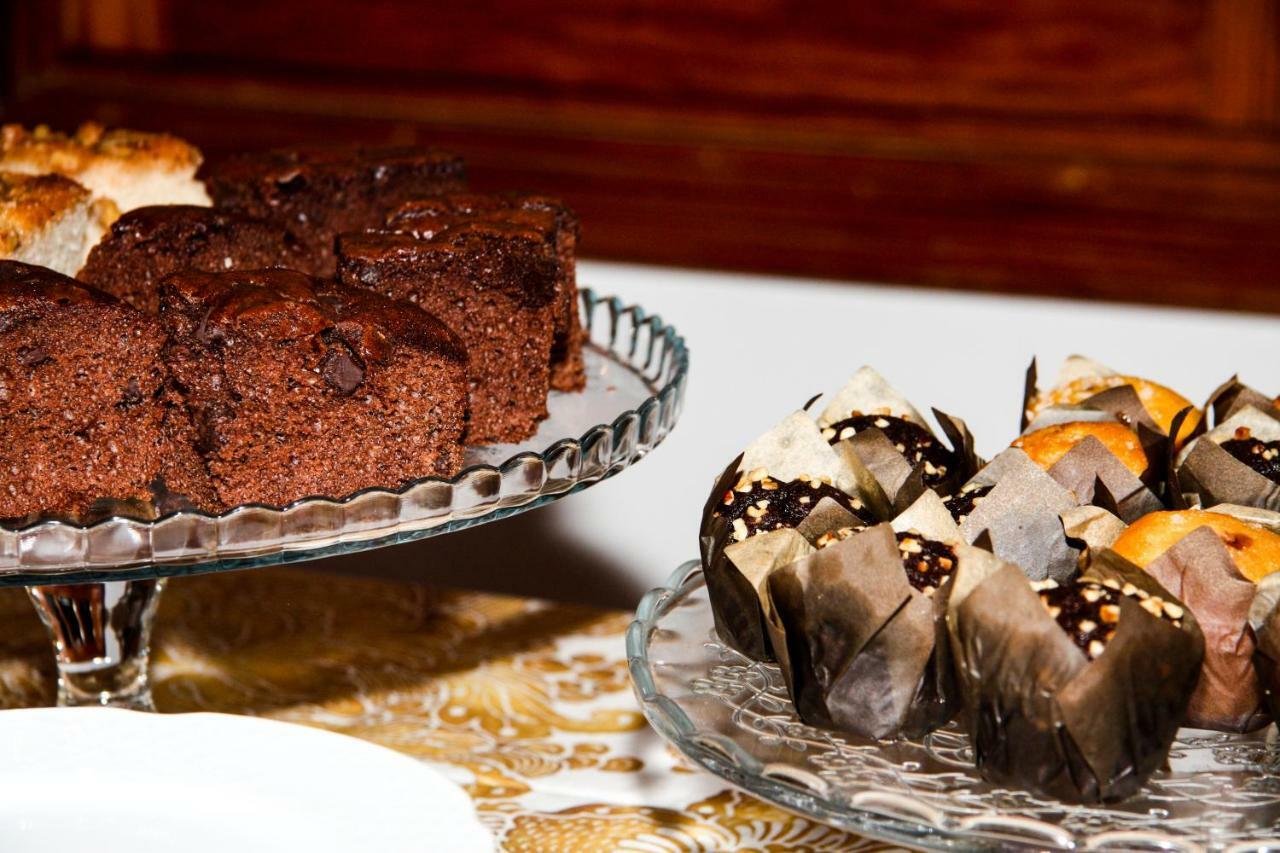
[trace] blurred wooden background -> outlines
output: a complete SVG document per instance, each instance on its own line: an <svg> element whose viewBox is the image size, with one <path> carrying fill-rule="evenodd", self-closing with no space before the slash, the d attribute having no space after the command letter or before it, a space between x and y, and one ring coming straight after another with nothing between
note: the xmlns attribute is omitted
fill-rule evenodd
<svg viewBox="0 0 1280 853"><path fill-rule="evenodd" d="M4 62L0 106L4 119L70 128L83 119L176 132L218 156L228 151L317 139L439 142L465 153L478 187L521 187L562 194L585 219L584 252L596 257L970 288L1280 311L1280 0L864 0L836 3L771 0L454 0L226 0L11 0L0 3Z"/></svg>

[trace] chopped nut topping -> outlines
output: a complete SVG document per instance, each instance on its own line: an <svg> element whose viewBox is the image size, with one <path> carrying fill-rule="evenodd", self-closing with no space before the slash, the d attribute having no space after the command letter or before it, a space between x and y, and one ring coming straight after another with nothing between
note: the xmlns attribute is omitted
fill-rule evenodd
<svg viewBox="0 0 1280 853"><path fill-rule="evenodd" d="M1121 613L1120 603L1125 596L1137 601L1146 612L1155 617L1169 621L1176 627L1180 627L1181 608L1149 594L1129 582L1122 584L1105 581L1079 580L1071 584L1037 590L1041 602L1051 616L1091 661L1100 656L1117 631Z"/></svg>
<svg viewBox="0 0 1280 853"><path fill-rule="evenodd" d="M714 510L714 515L731 520L734 541L742 541L757 534L779 529L797 527L822 498L832 498L864 522L870 522L859 500L816 478L805 477L786 483L781 483L759 470L751 472L762 476L745 478L747 487L728 491Z"/></svg>
<svg viewBox="0 0 1280 853"><path fill-rule="evenodd" d="M908 581L914 588L928 594L930 590L941 586L952 573L955 566L955 556L954 549L945 543L926 538L916 531L907 531L896 534L899 550Z"/></svg>
<svg viewBox="0 0 1280 853"><path fill-rule="evenodd" d="M955 495L944 499L944 504L958 524L962 524L980 502L993 490L994 486L978 484L968 484ZM945 477L945 470L940 469L940 475Z"/></svg>
<svg viewBox="0 0 1280 853"><path fill-rule="evenodd" d="M1252 437L1247 427L1239 427L1236 431L1234 439L1222 443L1220 447L1240 462L1275 483L1280 483L1280 441L1265 442Z"/></svg>
<svg viewBox="0 0 1280 853"><path fill-rule="evenodd" d="M904 418L886 414L875 416L855 412L849 417L827 427L833 434L826 439L833 444L846 440L867 429L878 429L912 465L925 464L925 485L934 486L944 481L948 467L952 465L953 453L938 442L927 429Z"/></svg>

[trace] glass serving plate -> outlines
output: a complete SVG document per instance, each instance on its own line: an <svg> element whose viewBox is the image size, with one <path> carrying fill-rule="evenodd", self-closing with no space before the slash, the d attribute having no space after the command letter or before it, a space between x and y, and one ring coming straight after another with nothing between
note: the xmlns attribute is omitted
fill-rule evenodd
<svg viewBox="0 0 1280 853"><path fill-rule="evenodd" d="M587 385L582 393L550 393L549 414L533 437L523 443L467 448L466 468L453 479L425 478L397 488L368 488L344 497L308 497L282 507L246 504L216 515L189 510L148 519L142 507L83 524L56 519L36 519L0 528L0 585L26 585L54 643L59 662L59 704L105 704L150 708L146 671L149 628L163 577L303 561L403 543L497 520L547 504L613 476L641 459L668 435L681 413L689 359L683 339L657 315L583 288L580 292Z"/></svg>
<svg viewBox="0 0 1280 853"><path fill-rule="evenodd" d="M948 850L1063 850L1280 851L1280 748L1275 725L1245 736L1182 728L1170 755L1170 769L1157 774L1139 794L1114 806L1072 806L983 782L973 770L967 737L953 724L922 739L880 743L804 725L796 715L777 667L751 660L718 642L699 562L683 564L665 585L645 595L627 635L627 654L634 688L649 723L689 759L745 791L790 810L869 837L925 849Z"/></svg>

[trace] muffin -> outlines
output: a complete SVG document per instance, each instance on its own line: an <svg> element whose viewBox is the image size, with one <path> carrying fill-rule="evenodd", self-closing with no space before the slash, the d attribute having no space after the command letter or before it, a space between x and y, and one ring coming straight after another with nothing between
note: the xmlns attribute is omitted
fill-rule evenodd
<svg viewBox="0 0 1280 853"><path fill-rule="evenodd" d="M1256 645L1248 618L1258 582L1280 568L1280 535L1222 513L1197 510L1155 512L1130 525L1111 546L1117 553L1150 573L1193 611L1207 640L1202 677L1187 712L1189 725L1226 731L1252 731L1271 721L1252 660Z"/></svg>
<svg viewBox="0 0 1280 853"><path fill-rule="evenodd" d="M1014 784L1071 803L1115 802L1134 793L1164 764L1195 687L1206 642L1189 610L1153 578L1113 555L1100 555L1080 580L1029 582L1018 568L975 549L961 547L949 599L947 620L975 763L984 778L998 785Z"/></svg>
<svg viewBox="0 0 1280 853"><path fill-rule="evenodd" d="M1098 407L1092 405L1118 389L1131 389L1141 407L1138 413L1119 413L1134 422L1128 424L1136 429L1143 414L1160 433L1168 436L1178 414L1185 409L1191 410L1180 425L1174 444L1180 448L1201 426L1203 412L1182 395L1163 385L1144 378L1119 373L1089 359L1074 355L1065 363L1055 386L1043 392L1034 389L1034 364L1031 372L1027 399L1024 409L1024 426L1046 410L1054 407L1073 406ZM1109 411L1113 410L1110 404L1100 406Z"/></svg>
<svg viewBox="0 0 1280 853"><path fill-rule="evenodd" d="M1149 463L1146 455L1135 433L1119 422L1069 422L1046 427L1016 438L1011 446L1022 449L1032 461L1046 470L1051 469L1061 458L1087 438L1095 438L1136 476L1142 478L1148 473Z"/></svg>

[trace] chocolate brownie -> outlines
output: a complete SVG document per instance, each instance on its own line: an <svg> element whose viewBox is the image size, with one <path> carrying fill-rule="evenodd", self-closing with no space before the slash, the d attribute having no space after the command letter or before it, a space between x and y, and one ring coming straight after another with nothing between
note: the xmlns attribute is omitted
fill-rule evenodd
<svg viewBox="0 0 1280 853"><path fill-rule="evenodd" d="M0 469L5 473L0 494L0 517L15 518L41 511L63 515L79 515L105 499L151 503L159 490L183 491L197 504L211 509L214 499L201 462L185 439L191 434L184 412L169 396L161 357L165 336L158 322L113 297L44 268L11 261L0 261Z"/></svg>
<svg viewBox="0 0 1280 853"><path fill-rule="evenodd" d="M240 155L204 170L202 175L215 206L279 223L291 230L306 246L307 259L299 268L319 276L331 276L334 270L334 239L340 233L382 227L388 215L406 201L466 189L464 162L457 154L432 148L406 147L315 147Z"/></svg>
<svg viewBox="0 0 1280 853"><path fill-rule="evenodd" d="M341 235L338 245L338 278L345 284L370 288L392 298L412 301L436 316L467 343L469 359L470 413L465 440L471 444L514 442L531 436L546 413L558 267L555 253L544 240L521 231L470 227L444 230L425 238L387 231Z"/></svg>
<svg viewBox="0 0 1280 853"><path fill-rule="evenodd" d="M582 354L583 332L579 319L576 279L576 246L579 230L577 216L558 199L533 195L492 195L455 193L444 196L415 200L404 204L388 218L388 228L425 237L444 229L466 227L507 229L540 236L549 242L555 252L559 268L557 273L555 327L551 355L550 387L562 391L577 391L585 387L586 379Z"/></svg>
<svg viewBox="0 0 1280 853"><path fill-rule="evenodd" d="M426 475L452 476L462 467L461 439L466 409L466 353L461 341L437 320L412 305L285 269L212 273L181 270L162 281L160 319L171 336L165 355L194 421L199 444L220 499L229 505L251 502L282 505L307 496L343 496L370 485L392 487Z"/></svg>
<svg viewBox="0 0 1280 853"><path fill-rule="evenodd" d="M138 208L119 217L101 243L93 248L78 278L154 315L159 309L159 281L172 272L189 268L208 272L296 265L302 257L301 244L283 226L232 212L188 205L165 205Z"/></svg>

